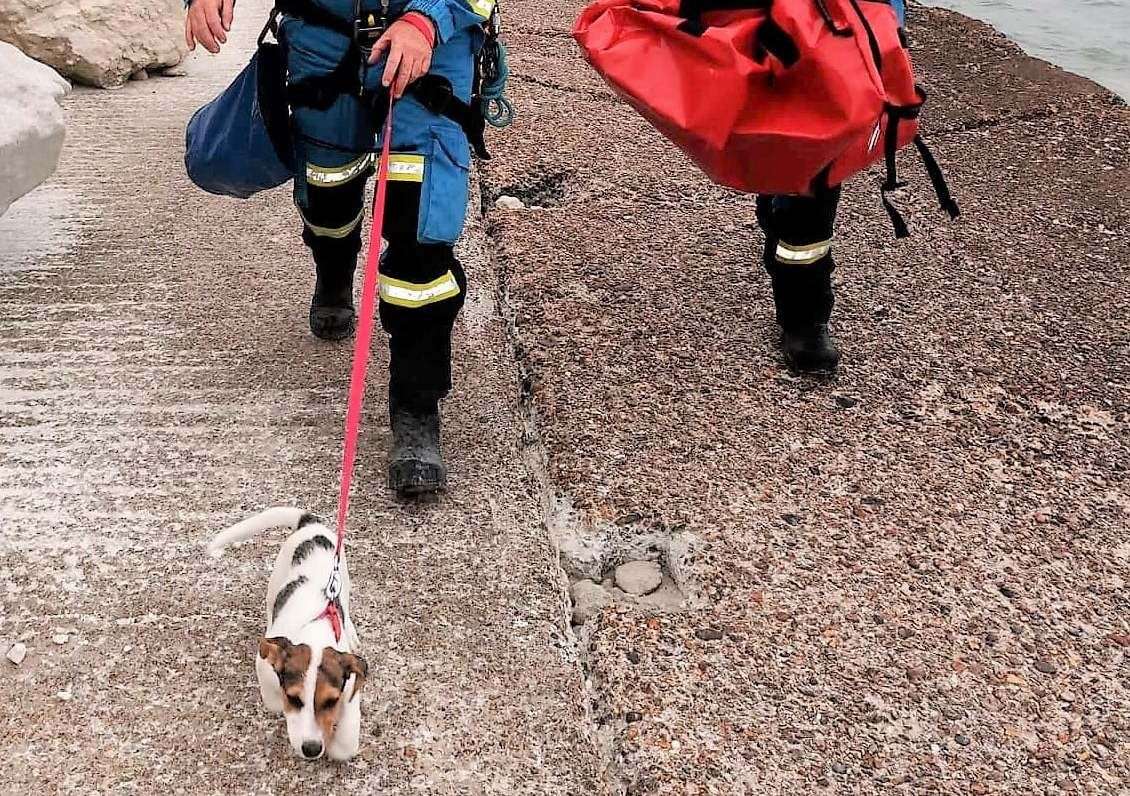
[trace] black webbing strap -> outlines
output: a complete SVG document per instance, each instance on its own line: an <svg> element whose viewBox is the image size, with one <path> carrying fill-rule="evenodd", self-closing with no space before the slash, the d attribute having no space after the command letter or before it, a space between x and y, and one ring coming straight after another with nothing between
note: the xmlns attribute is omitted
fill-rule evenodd
<svg viewBox="0 0 1130 796"><path fill-rule="evenodd" d="M881 187L882 204L893 226L896 238L905 238L910 236L909 229L902 215L889 199L889 193L906 185L898 180L896 158L898 146L898 126L903 117L893 108L888 112L885 149L886 178Z"/></svg>
<svg viewBox="0 0 1130 796"><path fill-rule="evenodd" d="M754 56L759 63L763 62L766 54L770 54L777 58L786 68L791 67L799 60L799 51L793 38L770 17L767 17L758 28L757 35L757 43Z"/></svg>
<svg viewBox="0 0 1130 796"><path fill-rule="evenodd" d="M895 231L896 238L904 238L910 235L909 229L903 216L890 200L889 193L906 185L898 180L896 158L898 146L898 129L901 121L917 116L921 107L920 103L912 106L893 107L888 110L888 124L885 145L886 179L881 187L882 203ZM951 193L940 166L920 135L916 135L913 142L923 162L941 207L953 220L960 216L960 210Z"/></svg>
<svg viewBox="0 0 1130 796"><path fill-rule="evenodd" d="M768 10L772 4L773 0L681 0L678 16L684 18L678 29L696 37L702 35L708 26L703 22L702 14L715 11L731 11L761 9Z"/></svg>
<svg viewBox="0 0 1130 796"><path fill-rule="evenodd" d="M451 82L439 75L429 74L420 78L409 87L408 92L428 110L437 115L443 116L453 121L461 127L478 157L483 160L492 159L485 143L485 121L480 106L466 103L454 95Z"/></svg>
<svg viewBox="0 0 1130 796"><path fill-rule="evenodd" d="M914 143L924 164L933 186L941 207L948 214L951 219L956 219L960 214L960 208L952 197L948 184L934 156L919 134L914 139Z"/></svg>

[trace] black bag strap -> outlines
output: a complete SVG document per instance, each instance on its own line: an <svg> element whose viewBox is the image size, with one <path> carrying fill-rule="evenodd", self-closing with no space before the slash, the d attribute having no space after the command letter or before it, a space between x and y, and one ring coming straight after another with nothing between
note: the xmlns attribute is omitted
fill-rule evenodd
<svg viewBox="0 0 1130 796"><path fill-rule="evenodd" d="M909 237L910 231L903 216L891 201L888 194L906 185L898 179L896 158L898 146L898 129L901 121L917 117L925 100L925 93L920 87L916 87L921 101L911 106L893 106L888 109L888 121L885 144L885 156L886 176L881 188L882 203L895 231L896 238ZM954 220L960 215L960 209L952 195L940 166L920 135L916 135L913 142L922 160L942 209Z"/></svg>
<svg viewBox="0 0 1130 796"><path fill-rule="evenodd" d="M679 30L695 36L701 36L708 26L703 22L702 15L714 11L729 11L761 9L766 10L771 7L773 0L681 0L678 16L683 18L684 22L679 25Z"/></svg>
<svg viewBox="0 0 1130 796"><path fill-rule="evenodd" d="M272 35L277 43L279 34L278 18L281 12L277 5L270 13L267 21L257 40L257 46L262 47L266 40L268 34Z"/></svg>

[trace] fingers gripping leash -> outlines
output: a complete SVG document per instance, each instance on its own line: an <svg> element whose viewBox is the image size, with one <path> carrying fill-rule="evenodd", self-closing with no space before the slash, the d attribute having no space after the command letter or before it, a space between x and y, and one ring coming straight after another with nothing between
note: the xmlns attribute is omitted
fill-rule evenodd
<svg viewBox="0 0 1130 796"><path fill-rule="evenodd" d="M334 567L325 589L327 605L321 617L330 620L336 640L341 641L343 619L340 598L342 587L341 562L346 533L350 495L353 478L371 344L376 314L376 302L379 274L382 235L387 194L393 112L393 100L390 93L388 110L382 135L382 148L378 168L378 176L373 205L371 228L365 267L361 301L348 397L337 524L337 540Z"/></svg>

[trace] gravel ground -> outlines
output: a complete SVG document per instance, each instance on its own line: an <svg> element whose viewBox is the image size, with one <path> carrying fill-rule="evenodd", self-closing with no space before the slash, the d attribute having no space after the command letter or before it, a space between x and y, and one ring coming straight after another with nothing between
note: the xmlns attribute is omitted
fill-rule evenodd
<svg viewBox="0 0 1130 796"><path fill-rule="evenodd" d="M80 90L67 100L68 146L57 177L0 220L0 684L0 792L7 793L281 793L578 794L594 792L599 761L588 738L582 675L566 638L565 588L519 448L518 383L480 224L474 219L462 252L474 284L459 330L458 392L447 408L453 492L437 504L398 506L382 483L386 445L383 345L374 364L349 541L356 616L372 675L364 693L362 754L348 765L304 764L290 757L282 722L262 712L252 668L270 565L282 534L230 553L220 565L202 556L204 541L228 524L272 504L295 504L333 515L351 347L316 342L304 327L312 273L286 189L243 203L206 196L188 185L180 160L187 115L221 88L245 60L268 4L240 2L233 44L219 59L196 55L181 79L152 79L111 93ZM28 649L17 667L6 656L15 642Z"/></svg>
<svg viewBox="0 0 1130 796"><path fill-rule="evenodd" d="M846 355L833 382L792 377L779 361L752 199L710 185L586 69L567 34L579 3L513 1L507 6L519 118L483 171L485 197L517 196L527 209L491 209L489 224L540 450L547 519L571 576L600 580L640 552L661 561L687 597L680 612L618 602L589 618L580 630L592 713L611 763L603 787L628 794L843 793L1117 793L1130 781L1130 710L1126 682L1130 556L1127 425L1130 186L1130 111L1097 85L1031 58L985 26L941 10L912 10L916 59L931 97L924 127L966 213L951 225L937 209L921 167L906 157L902 198L916 236L896 243L878 201L877 173L850 184L838 227L839 300L834 323Z"/></svg>

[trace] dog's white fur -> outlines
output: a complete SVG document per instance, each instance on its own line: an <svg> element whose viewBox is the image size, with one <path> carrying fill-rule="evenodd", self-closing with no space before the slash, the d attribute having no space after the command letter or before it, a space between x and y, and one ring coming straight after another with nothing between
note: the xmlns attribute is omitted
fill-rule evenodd
<svg viewBox="0 0 1130 796"><path fill-rule="evenodd" d="M285 638L295 645L308 645L311 650L311 661L306 673L302 710L284 711L284 694L277 672L264 657L256 655L256 667L263 703L268 711L286 715L289 741L296 755L314 760L302 750L304 744L319 743L327 757L336 760L350 759L358 753L360 738L360 699L354 698L358 679L352 674L340 698L345 702L333 737L326 744L322 729L315 719L314 690L320 663L326 648L357 655L360 645L350 610L350 581L344 555L340 567L341 584L340 601L345 618L341 641L335 639L330 621L320 617L327 604L324 591L333 571L334 551L315 545L296 567L292 565L295 551L302 543L319 536L334 540L334 533L318 520L297 529L298 524L307 513L297 508L276 507L240 522L216 536L207 547L213 558L220 558L227 547L250 539L263 531L286 526L293 531L279 550L269 582L266 598L266 638ZM306 581L291 593L276 618L272 616L277 595L288 584L303 576Z"/></svg>

